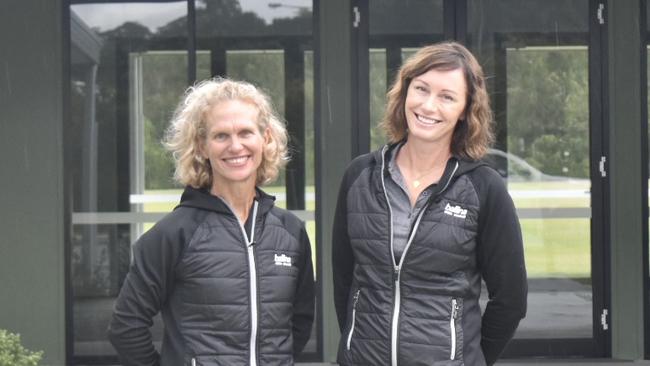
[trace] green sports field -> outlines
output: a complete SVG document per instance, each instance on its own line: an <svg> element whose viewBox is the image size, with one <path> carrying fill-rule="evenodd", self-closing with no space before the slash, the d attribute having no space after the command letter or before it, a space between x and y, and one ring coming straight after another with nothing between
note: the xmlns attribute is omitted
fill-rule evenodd
<svg viewBox="0 0 650 366"><path fill-rule="evenodd" d="M557 277L586 278L590 277L590 219L586 217L565 218L537 217L520 219L524 240L526 261L529 277ZM518 209L544 208L586 208L590 206L588 181L570 181L562 182L510 183L508 188ZM164 202L162 203L144 203L144 212L169 212L176 204ZM312 252L315 256L315 221L307 221L307 228L312 244ZM181 190L147 190L145 195L156 195L160 194L180 196ZM280 194L284 192L284 187L266 187L265 191L271 194ZM307 200L307 210L313 211L316 203L312 200ZM277 200L277 206L285 207L284 200ZM313 187L307 187L307 193L314 193ZM148 229L153 224L149 224L144 228ZM567 197L561 196L566 193Z"/></svg>

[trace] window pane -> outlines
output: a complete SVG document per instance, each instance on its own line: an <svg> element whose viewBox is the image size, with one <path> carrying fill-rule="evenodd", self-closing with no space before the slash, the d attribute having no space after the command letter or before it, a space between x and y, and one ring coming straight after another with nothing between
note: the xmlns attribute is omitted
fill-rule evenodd
<svg viewBox="0 0 650 366"><path fill-rule="evenodd" d="M206 0L197 3L196 15L197 23L197 77L222 76L250 82L266 91L280 114L286 121L290 139L291 160L285 170L281 172L278 180L263 187L265 191L275 196L277 206L290 209L305 221L312 245L312 254L316 253L314 212L315 208L313 180L314 169L313 98L312 1L301 0L274 2L255 0L228 1ZM311 358L317 350L317 327L314 325L312 336L304 352Z"/></svg>
<svg viewBox="0 0 650 366"><path fill-rule="evenodd" d="M393 82L394 77L402 62L414 48L429 44L443 39L443 0L424 1L372 0L369 7L369 81L370 115L370 150L374 150L385 144L385 134L378 126L382 119L386 101L386 92Z"/></svg>
<svg viewBox="0 0 650 366"><path fill-rule="evenodd" d="M71 81L71 116L66 129L72 143L67 148L72 159L66 162L66 174L72 176L73 200L71 258L71 278L73 294L74 356L111 356L115 352L105 338L105 330L112 312L113 302L128 270L130 261L130 245L145 229L147 211L168 211L173 204L169 202L155 208L145 205L146 194L173 187L171 180L172 161L159 142L180 95L187 85L187 46L186 1L177 1L154 4L131 3L109 4L86 4L70 6L71 26ZM155 340L159 342L161 332L158 324L153 330Z"/></svg>
<svg viewBox="0 0 650 366"><path fill-rule="evenodd" d="M534 0L516 1L474 1L469 2L469 45L480 61L488 78L491 99L496 119L496 145L488 157L506 181L519 213L523 233L529 280L529 309L516 334L516 338L592 338L591 235L591 208L589 162L588 4L587 0L556 1L552 7L545 1Z"/></svg>

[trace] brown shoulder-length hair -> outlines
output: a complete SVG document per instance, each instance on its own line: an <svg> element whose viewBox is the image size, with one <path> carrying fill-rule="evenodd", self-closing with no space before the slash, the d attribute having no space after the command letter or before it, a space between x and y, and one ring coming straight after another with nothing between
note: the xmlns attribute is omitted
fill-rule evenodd
<svg viewBox="0 0 650 366"><path fill-rule="evenodd" d="M392 86L387 94L387 105L381 125L390 143L395 143L406 138L408 131L405 112L405 100L410 83L416 77L423 74L432 69L444 71L462 69L464 74L467 87L467 101L464 113L465 118L459 121L452 136L451 151L454 155L474 160L482 158L493 141L492 124L493 118L485 83L483 71L475 57L461 44L454 42L445 42L423 47L405 61L401 67Z"/></svg>
<svg viewBox="0 0 650 366"><path fill-rule="evenodd" d="M256 185L263 185L276 179L281 168L285 166L289 159L287 146L288 136L285 124L274 109L269 96L257 87L247 82L231 80L226 78L217 77L199 82L192 87L188 88L182 100L178 106L168 128L164 144L172 153L175 163L175 170L174 179L183 185L189 185L195 188L210 188L212 184L212 171L209 161L201 156L201 147L205 142L207 135L206 116L212 107L223 101L238 100L249 103L258 109L257 125L263 136L268 130L268 138L264 145L261 165L257 169Z"/></svg>

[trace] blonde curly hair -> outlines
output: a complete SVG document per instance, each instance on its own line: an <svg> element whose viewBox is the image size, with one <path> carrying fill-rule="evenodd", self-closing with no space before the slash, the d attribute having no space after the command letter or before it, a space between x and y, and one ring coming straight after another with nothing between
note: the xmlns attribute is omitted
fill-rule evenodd
<svg viewBox="0 0 650 366"><path fill-rule="evenodd" d="M443 42L421 48L403 63L392 86L387 94L387 104L381 126L391 144L402 140L407 137L408 131L405 110L405 101L409 85L414 78L427 72L432 69L446 71L461 69L465 77L467 88L467 103L465 109L465 118L458 121L452 136L451 149L453 154L473 160L477 160L483 157L494 139L492 130L493 118L482 68L474 56L463 46L456 42Z"/></svg>
<svg viewBox="0 0 650 366"><path fill-rule="evenodd" d="M202 81L187 89L173 116L166 134L164 144L172 153L175 163L174 179L183 185L187 185L197 188L210 188L212 184L212 171L209 161L202 156L201 147L204 143L207 136L206 116L213 106L223 101L238 100L249 103L256 107L259 113L257 123L261 134L268 130L268 138L263 149L262 161L256 173L256 185L262 185L274 181L277 177L281 168L285 166L289 159L287 145L288 137L285 125L272 106L269 96L250 83L219 77Z"/></svg>

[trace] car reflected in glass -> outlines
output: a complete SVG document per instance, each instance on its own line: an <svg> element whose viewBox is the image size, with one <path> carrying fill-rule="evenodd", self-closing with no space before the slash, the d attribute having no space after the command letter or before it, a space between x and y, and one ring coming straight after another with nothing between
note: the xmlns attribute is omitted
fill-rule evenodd
<svg viewBox="0 0 650 366"><path fill-rule="evenodd" d="M551 175L547 174L532 166L527 161L516 155L496 149L489 149L483 161L493 168L505 179L509 182L540 182L579 181L586 179Z"/></svg>

